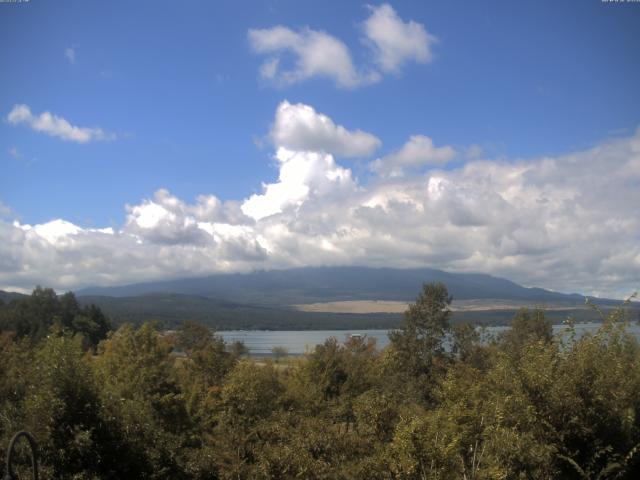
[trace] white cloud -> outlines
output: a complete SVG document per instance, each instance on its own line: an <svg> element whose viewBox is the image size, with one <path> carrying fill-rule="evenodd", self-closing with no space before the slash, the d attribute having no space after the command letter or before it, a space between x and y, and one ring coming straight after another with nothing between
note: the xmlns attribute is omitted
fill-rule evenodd
<svg viewBox="0 0 640 480"><path fill-rule="evenodd" d="M371 163L370 168L379 174L385 176L394 177L403 176L406 168L416 167L424 165L441 166L447 163L455 157L456 153L454 149L450 146L436 147L430 137L419 135L412 135L401 149L387 156L377 159Z"/></svg>
<svg viewBox="0 0 640 480"><path fill-rule="evenodd" d="M360 67L355 67L349 47L339 39L327 33L306 27L296 31L281 25L264 29L249 29L248 34L249 41L254 53L269 55L260 68L261 77L281 85L288 85L316 77L325 77L334 81L338 87L353 88L378 82L382 79L382 73L400 73L402 66L408 62L429 63L432 59L432 46L438 40L434 36L428 33L423 25L412 20L404 22L390 5L384 4L378 7L370 7L371 15L364 23L363 34L363 42L372 50L373 64L364 64Z"/></svg>
<svg viewBox="0 0 640 480"><path fill-rule="evenodd" d="M257 220L289 210L294 211L306 201L312 198L318 198L330 193L334 194L339 191L352 190L355 186L349 170L336 165L332 155L321 152L299 151L293 151L280 147L275 155L280 167L279 179L277 183L263 185L264 193L260 195L253 195L243 203L241 207L245 215Z"/></svg>
<svg viewBox="0 0 640 480"><path fill-rule="evenodd" d="M280 146L275 153L279 169L278 181L265 185L263 193L229 203L210 195L188 202L160 189L153 198L128 207L126 221L119 229L88 229L60 219L36 226L0 221L0 286L9 285L28 289L39 283L61 289L92 285L112 285L152 279L197 276L219 272L312 265L358 265L411 267L426 266L454 271L483 272L506 277L524 284L605 296L622 297L637 289L640 276L640 219L636 213L640 200L640 129L631 136L607 141L590 149L553 157L501 160L476 159L446 170L436 168L403 177L376 177L365 183L358 181L326 151L292 150Z"/></svg>
<svg viewBox="0 0 640 480"><path fill-rule="evenodd" d="M70 222L59 219L54 220L43 224L35 225L34 227L28 226L22 227L26 230L30 230L32 228L38 235L46 240L51 244L55 244L79 233L82 232L82 228Z"/></svg>
<svg viewBox="0 0 640 480"><path fill-rule="evenodd" d="M205 245L213 241L210 225L216 222L236 223L239 217L235 204L223 204L214 196L199 196L196 204L191 205L170 194L167 190L161 189L155 193L153 200L145 200L139 205L125 207L128 213L124 231L137 237L153 243L170 245L183 244L200 244Z"/></svg>
<svg viewBox="0 0 640 480"><path fill-rule="evenodd" d="M332 154L348 157L367 155L377 148L381 142L377 137L359 130L349 131L333 122L328 116L318 113L310 106L302 104L293 105L284 100L277 108L275 121L271 133L272 140L277 149L275 158L279 166L279 182L263 185L264 193L253 195L242 204L241 209L248 216L256 220L282 213L287 210L294 210L310 199L326 195L329 191L336 192L352 191L355 187L350 170L337 165Z"/></svg>
<svg viewBox="0 0 640 480"><path fill-rule="evenodd" d="M65 119L46 111L38 115L33 115L28 105L21 104L16 104L6 117L6 120L13 125L26 124L34 130L52 136L79 143L87 143L93 141L114 139L115 135L104 131L100 128L94 128L80 127L72 125Z"/></svg>
<svg viewBox="0 0 640 480"><path fill-rule="evenodd" d="M252 48L256 53L276 55L267 59L261 67L261 75L265 78L286 85L291 84L317 76L327 77L335 81L337 85L341 87L350 88L377 80L377 76L373 76L359 73L354 66L349 50L343 42L327 33L306 28L297 32L283 26L277 26L269 29L250 29L248 35ZM291 67L282 67L282 54L291 54L294 58Z"/></svg>
<svg viewBox="0 0 640 480"><path fill-rule="evenodd" d="M65 56L67 59L71 64L75 64L76 58L76 53L74 48L70 47L66 48L64 52Z"/></svg>
<svg viewBox="0 0 640 480"><path fill-rule="evenodd" d="M398 73L403 65L411 60L420 63L429 63L432 59L431 47L437 42L436 37L428 33L423 25L412 20L404 23L390 4L383 4L377 7L371 7L371 16L364 22L364 30L366 37L374 51L376 62L383 72Z"/></svg>
<svg viewBox="0 0 640 480"><path fill-rule="evenodd" d="M271 133L272 140L277 147L283 147L291 150L324 152L347 157L353 157L369 155L380 146L381 141L373 135L360 130L350 131L341 126L336 124L327 116L316 112L313 107L302 104L291 104L284 100L278 107L274 124Z"/></svg>

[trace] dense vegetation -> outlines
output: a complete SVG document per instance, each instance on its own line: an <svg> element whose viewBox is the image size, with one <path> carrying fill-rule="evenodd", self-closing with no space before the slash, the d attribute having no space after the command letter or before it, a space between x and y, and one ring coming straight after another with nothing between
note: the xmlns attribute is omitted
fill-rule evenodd
<svg viewBox="0 0 640 480"><path fill-rule="evenodd" d="M40 443L44 477L60 479L125 478L242 479L246 478L383 479L640 478L640 348L636 339L625 331L625 312L621 308L608 315L598 332L576 338L569 323L566 335L554 338L550 322L540 310L521 310L513 320L513 329L488 343L471 325L450 325L449 294L443 284L427 284L407 312L400 328L391 334L391 345L380 352L368 338L353 338L342 344L331 338L303 358L280 363L246 359L203 326L188 321L173 335L162 334L150 323L137 328L125 325L105 335L100 310L74 306L73 296L57 298L45 289L34 292L29 308L12 303L1 308L0 363L0 446L5 446L12 432L23 428L32 431ZM453 336L453 349L445 349L442 342L449 331Z"/></svg>
<svg viewBox="0 0 640 480"><path fill-rule="evenodd" d="M59 297L54 290L37 287L29 297L23 296L15 298L6 303L0 298L0 331L9 332L17 339L26 338L32 344L41 340L52 332L65 332L69 334L79 334L84 344L95 347L99 341L104 339L111 328L110 321L96 305L87 305L81 306L71 291Z"/></svg>

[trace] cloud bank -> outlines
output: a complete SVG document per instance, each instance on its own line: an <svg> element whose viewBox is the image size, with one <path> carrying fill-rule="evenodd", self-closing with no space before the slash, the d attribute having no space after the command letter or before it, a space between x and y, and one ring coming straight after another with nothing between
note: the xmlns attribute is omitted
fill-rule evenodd
<svg viewBox="0 0 640 480"><path fill-rule="evenodd" d="M92 285L113 285L153 279L204 275L213 273L311 265L428 266L452 271L483 272L503 276L527 285L620 298L640 287L640 217L636 214L640 199L640 129L628 137L609 140L589 149L559 156L528 159L476 159L442 168L458 152L448 145L436 145L427 135L412 135L404 146L372 163L382 170L365 181L357 178L349 167L340 164L341 157L371 153L379 143L373 135L344 128L310 106L283 103L277 108L272 133L279 180L263 185L262 193L225 203L213 195L202 195L191 204L160 188L153 197L125 207L126 217L120 228L87 229L59 218L37 226L0 220L0 288L31 289L36 283L66 289ZM400 168L405 175L388 174Z"/></svg>
<svg viewBox="0 0 640 480"><path fill-rule="evenodd" d="M344 42L326 32L314 30L308 27L302 28L297 31L283 25L262 29L249 29L248 37L252 50L256 53L268 56L261 66L260 72L261 77L278 85L288 85L316 77L324 77L333 80L339 88L353 88L378 82L387 73L400 74L403 66L412 61L423 64L432 61L432 47L437 41L436 37L428 33L424 25L411 20L405 23L388 3L376 7L370 6L370 17L363 23L361 40L368 47L371 61L360 67L355 66L350 49Z"/></svg>

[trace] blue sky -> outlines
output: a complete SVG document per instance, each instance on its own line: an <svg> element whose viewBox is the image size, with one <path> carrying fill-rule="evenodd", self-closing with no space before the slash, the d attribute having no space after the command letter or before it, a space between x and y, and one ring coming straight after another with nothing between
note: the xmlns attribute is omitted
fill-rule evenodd
<svg viewBox="0 0 640 480"><path fill-rule="evenodd" d="M347 171L356 191L369 190L372 198L360 202L371 207L374 189L407 189L405 182L423 176L425 190L436 169L458 188L481 180L464 177L467 162L486 161L503 166L586 154L606 145L634 144L640 113L640 3L604 3L600 1L394 2L390 5L353 2L152 2L36 1L0 5L0 204L6 225L37 226L60 220L87 231L107 227L163 247L184 248L177 240L129 231L135 206L148 205L160 188L185 205L197 205L199 195L213 195L231 208L279 182L285 161L274 157L281 144L274 140L276 113L283 101L308 107L351 132L360 130L378 138L378 146L347 155L327 147L318 149L333 156L329 170L339 167ZM547 230L547 242L560 245L544 274L533 276L525 270L540 261L541 247L511 251L495 232L480 238L500 252L466 245L465 255L434 263L434 255L447 259L434 239L431 252L413 256L380 248L369 249L353 262L404 266L427 264L455 270L481 270L561 290L565 285L552 280L569 246ZM23 289L40 280L63 287L185 275L185 270L161 266L142 275L61 278L48 274L39 279L25 274L24 267L31 261L37 270L40 261L22 254L6 264L2 284ZM322 34L346 51L352 68L348 82L344 68L328 72L334 52L312 45L323 66L311 72L295 73L295 41L278 50L268 48L279 26L303 43ZM629 278L637 277L635 246L640 239L635 223L623 235L631 250L631 270L624 275L575 261L585 279L566 288L620 295L632 287ZM237 265L217 251L209 268L196 273L290 266L307 263L300 258L278 257L276 247L256 239L269 237L253 221L214 220L250 230L265 254ZM372 169L373 162L390 165L413 134L428 137L435 147L452 149L439 152L444 161L416 161L397 175ZM83 142L53 127L33 127L44 111L65 120L72 127L91 129ZM275 209L283 226L295 221L314 223L300 205L322 202L299 196L288 200L296 209L286 220L285 202ZM392 27L401 29L386 58L366 26L377 12L389 22L377 25L379 35L393 35ZM332 243L321 251L340 251L336 258L320 255L315 263L344 263L352 251ZM637 184L626 179L623 202L637 200ZM614 266L613 255L594 240L590 254L603 256ZM584 204L588 211L619 211L619 204ZM508 230L502 219L475 220L467 226L478 230L484 220ZM17 105L27 106L29 113L9 120ZM279 69L269 78L264 69L277 60ZM507 189L490 191L511 203ZM596 275L622 278L604 281L586 281ZM63 255L60 245L50 245L56 255ZM342 231L335 223L332 236ZM542 222L548 227L557 216ZM552 183L541 180L540 189Z"/></svg>

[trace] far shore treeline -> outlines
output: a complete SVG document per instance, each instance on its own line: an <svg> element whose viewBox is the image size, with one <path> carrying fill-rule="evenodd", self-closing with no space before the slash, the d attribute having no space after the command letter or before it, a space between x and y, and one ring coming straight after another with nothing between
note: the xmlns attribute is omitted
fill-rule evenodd
<svg viewBox="0 0 640 480"><path fill-rule="evenodd" d="M0 300L0 448L5 449L13 433L27 429L38 441L42 479L296 479L550 479L640 479L640 347L636 338L625 330L629 321L636 321L625 305L602 313L602 325L597 331L578 337L570 320L563 335L553 335L552 322L542 309L521 309L511 319L512 328L487 342L470 323L452 322L451 298L444 283L426 283L390 336L390 346L380 350L369 337L352 337L343 343L332 337L303 357L287 358L284 351L273 360L245 358L242 345L228 345L206 325L186 320L170 335L157 323L113 325L100 306L81 304L72 292L58 297L52 289L37 288L30 296ZM443 340L450 335L453 348L445 350Z"/></svg>

